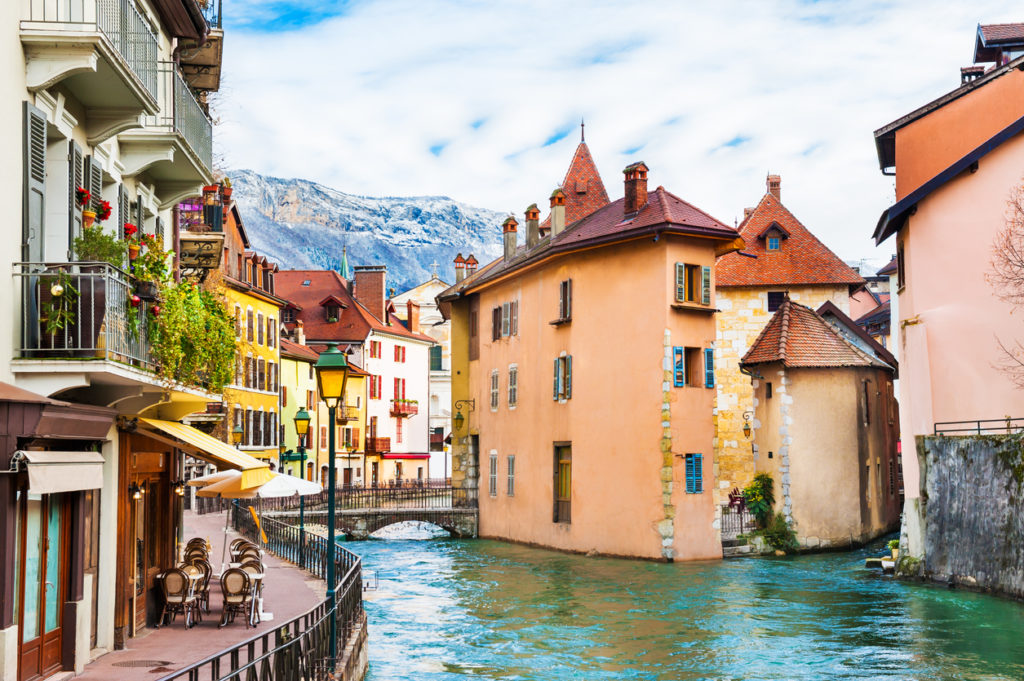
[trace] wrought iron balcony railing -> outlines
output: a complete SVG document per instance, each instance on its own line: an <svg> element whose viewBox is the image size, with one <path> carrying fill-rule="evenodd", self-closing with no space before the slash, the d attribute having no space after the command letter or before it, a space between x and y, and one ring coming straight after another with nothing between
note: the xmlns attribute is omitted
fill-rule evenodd
<svg viewBox="0 0 1024 681"><path fill-rule="evenodd" d="M133 282L127 273L106 263L73 262L56 264L38 263L17 263L15 274L21 281L22 322L19 355L24 358L91 359L98 358L112 360L148 370L154 369L147 333L146 317L149 303L142 301L137 308L132 308Z"/></svg>
<svg viewBox="0 0 1024 681"><path fill-rule="evenodd" d="M147 117L146 124L147 129L163 130L180 134L188 146L208 171L212 170L212 122L207 115L184 79L177 65L172 62L160 61L158 71L158 88L157 97L160 109L159 116Z"/></svg>
<svg viewBox="0 0 1024 681"><path fill-rule="evenodd" d="M335 412L337 423L345 423L358 420L359 414L359 410L357 407L350 405L343 405L336 408Z"/></svg>
<svg viewBox="0 0 1024 681"><path fill-rule="evenodd" d="M390 452L390 437L367 437L365 449L367 455L376 454L384 454Z"/></svg>
<svg viewBox="0 0 1024 681"><path fill-rule="evenodd" d="M35 0L25 3L28 7L28 21L46 23L50 28L72 32L89 32L92 25L101 32L150 95L157 97L157 66L158 44L157 36L137 8L134 0Z"/></svg>
<svg viewBox="0 0 1024 681"><path fill-rule="evenodd" d="M200 8L203 15L208 25L212 29L218 29L222 28L222 0L199 0Z"/></svg>

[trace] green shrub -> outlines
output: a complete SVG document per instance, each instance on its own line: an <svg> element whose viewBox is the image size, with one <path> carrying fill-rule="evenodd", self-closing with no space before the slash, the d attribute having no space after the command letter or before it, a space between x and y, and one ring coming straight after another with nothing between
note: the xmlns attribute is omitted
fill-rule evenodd
<svg viewBox="0 0 1024 681"><path fill-rule="evenodd" d="M887 548L890 550L894 550L899 548L899 541L898 539L894 539L887 542Z"/></svg>
<svg viewBox="0 0 1024 681"><path fill-rule="evenodd" d="M774 514L765 528L760 531L761 536L770 547L777 550L781 550L789 552L799 550L799 544L795 532L782 514Z"/></svg>
<svg viewBox="0 0 1024 681"><path fill-rule="evenodd" d="M743 495L746 507L756 519L759 528L765 528L771 517L773 504L775 500L773 488L773 481L770 475L766 473L760 473L755 476L753 480L743 491Z"/></svg>
<svg viewBox="0 0 1024 681"><path fill-rule="evenodd" d="M74 239L73 248L77 260L83 262L104 262L120 268L124 268L127 255L127 244L115 235L104 231L98 224L92 227L83 229L82 234Z"/></svg>
<svg viewBox="0 0 1024 681"><path fill-rule="evenodd" d="M167 382L202 386L213 392L218 392L233 379L235 350L236 346L233 317L229 316L219 291L209 288L201 288L189 282L162 287L159 316L150 316L149 330L152 353L158 363L160 373Z"/></svg>

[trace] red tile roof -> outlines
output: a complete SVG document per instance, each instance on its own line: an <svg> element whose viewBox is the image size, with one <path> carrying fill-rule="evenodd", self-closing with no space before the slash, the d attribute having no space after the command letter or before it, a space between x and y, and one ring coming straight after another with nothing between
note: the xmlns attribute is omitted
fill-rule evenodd
<svg viewBox="0 0 1024 681"><path fill-rule="evenodd" d="M771 193L766 193L752 213L746 217L738 228L746 243L743 252L725 254L716 262L716 287L803 285L830 284L862 285L864 280L821 242ZM765 232L775 223L785 232L779 251L768 251Z"/></svg>
<svg viewBox="0 0 1024 681"><path fill-rule="evenodd" d="M877 272L877 275L887 275L896 274L898 271L898 267L897 256L893 255L889 263Z"/></svg>
<svg viewBox="0 0 1024 681"><path fill-rule="evenodd" d="M312 362L316 363L320 354L308 346L299 344L284 338L280 338L280 350L282 357L288 357Z"/></svg>
<svg viewBox="0 0 1024 681"><path fill-rule="evenodd" d="M845 339L827 322L811 309L787 299L776 312L741 361L742 366L779 362L790 368L815 368L873 366L888 368L886 364L864 352Z"/></svg>
<svg viewBox="0 0 1024 681"><path fill-rule="evenodd" d="M281 297L297 305L296 318L303 322L305 335L310 345L320 342L363 342L372 330L420 341L434 343L433 339L426 335L410 332L395 315L389 314L389 325L373 315L349 293L347 282L336 271L324 270L282 270L275 275L276 292ZM326 312L321 302L332 298L346 305L336 323L327 321ZM308 286L302 283L309 280Z"/></svg>
<svg viewBox="0 0 1024 681"><path fill-rule="evenodd" d="M590 214L609 203L608 194L586 143L581 141L577 148L561 186L565 197L565 221L568 225ZM540 226L541 230L550 229L550 216L548 216Z"/></svg>
<svg viewBox="0 0 1024 681"><path fill-rule="evenodd" d="M1024 23L1006 23L1002 24L997 24L979 25L979 30L986 43L1013 42L1024 41Z"/></svg>
<svg viewBox="0 0 1024 681"><path fill-rule="evenodd" d="M510 261L498 258L440 294L438 300L449 300L492 278L554 254L573 251L579 248L614 243L640 236L657 234L661 232L717 238L724 241L731 241L739 235L735 230L659 186L648 194L648 203L639 211L624 220L624 198L608 204L567 228L557 236L544 238L537 246L528 250L522 244L517 250L517 255Z"/></svg>

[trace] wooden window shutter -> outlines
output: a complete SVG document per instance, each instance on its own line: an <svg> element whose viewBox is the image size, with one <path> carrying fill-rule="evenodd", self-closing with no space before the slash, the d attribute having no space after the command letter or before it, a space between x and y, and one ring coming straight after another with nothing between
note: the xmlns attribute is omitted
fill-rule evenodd
<svg viewBox="0 0 1024 681"><path fill-rule="evenodd" d="M566 282L564 281L560 283L559 290L559 298L558 319L560 320L565 319L566 301Z"/></svg>
<svg viewBox="0 0 1024 681"><path fill-rule="evenodd" d="M685 460L686 493L695 493L695 458L693 454L687 454Z"/></svg>
<svg viewBox="0 0 1024 681"><path fill-rule="evenodd" d="M701 267L701 301L703 305L710 305L711 301L711 267L707 266Z"/></svg>
<svg viewBox="0 0 1024 681"><path fill-rule="evenodd" d="M703 491L702 480L702 454L698 453L693 455L694 465L694 493L700 493Z"/></svg>
<svg viewBox="0 0 1024 681"><path fill-rule="evenodd" d="M511 335L516 336L518 335L518 300L511 303Z"/></svg>
<svg viewBox="0 0 1024 681"><path fill-rule="evenodd" d="M44 113L27 102L24 102L24 136L24 201L25 211L23 225L23 259L32 262L40 262L44 261L43 246L43 227L44 223L47 131L47 122Z"/></svg>
<svg viewBox="0 0 1024 681"><path fill-rule="evenodd" d="M82 210L77 206L76 193L77 187L84 187L84 179L83 156L82 149L72 139L69 143L69 218L68 247L69 259L74 259L73 250L73 240L81 234L82 226Z"/></svg>
<svg viewBox="0 0 1024 681"><path fill-rule="evenodd" d="M675 287L676 291L675 296L676 301L681 302L686 300L686 267L684 263L677 262L675 265Z"/></svg>
<svg viewBox="0 0 1024 681"><path fill-rule="evenodd" d="M501 333L501 307L496 307L492 309L492 340L499 340Z"/></svg>
<svg viewBox="0 0 1024 681"><path fill-rule="evenodd" d="M565 359L565 364L566 368L565 373L565 398L570 399L572 395L572 356L568 355Z"/></svg>
<svg viewBox="0 0 1024 681"><path fill-rule="evenodd" d="M282 407L288 406L287 386L282 386L281 391Z"/></svg>
<svg viewBox="0 0 1024 681"><path fill-rule="evenodd" d="M507 302L502 304L501 309L501 336L506 337L510 335L511 325L511 304Z"/></svg>
<svg viewBox="0 0 1024 681"><path fill-rule="evenodd" d="M674 346L672 351L673 361L673 385L676 387L683 387L686 381L685 360L684 348L679 346Z"/></svg>
<svg viewBox="0 0 1024 681"><path fill-rule="evenodd" d="M360 442L360 428L355 426L352 430L352 444L358 449L362 449Z"/></svg>
<svg viewBox="0 0 1024 681"><path fill-rule="evenodd" d="M560 394L560 359L556 358L554 362L553 396L553 400L558 401Z"/></svg>
<svg viewBox="0 0 1024 681"><path fill-rule="evenodd" d="M103 173L102 168L92 155L85 158L85 187L91 194L91 206L94 210L102 200L102 187Z"/></svg>
<svg viewBox="0 0 1024 681"><path fill-rule="evenodd" d="M566 283L566 288L567 292L566 297L566 308L565 319L571 319L572 315L573 289L573 284L572 279L568 279Z"/></svg>
<svg viewBox="0 0 1024 681"><path fill-rule="evenodd" d="M123 184L118 184L118 214L117 233L119 238L124 239L124 224L130 221L129 212L129 198Z"/></svg>
<svg viewBox="0 0 1024 681"><path fill-rule="evenodd" d="M134 218L133 223L137 226L141 233L143 229L144 213L143 200L141 196L137 196L134 206Z"/></svg>
<svg viewBox="0 0 1024 681"><path fill-rule="evenodd" d="M706 348L704 351L705 377L705 388L715 388L714 362L714 351L710 348Z"/></svg>

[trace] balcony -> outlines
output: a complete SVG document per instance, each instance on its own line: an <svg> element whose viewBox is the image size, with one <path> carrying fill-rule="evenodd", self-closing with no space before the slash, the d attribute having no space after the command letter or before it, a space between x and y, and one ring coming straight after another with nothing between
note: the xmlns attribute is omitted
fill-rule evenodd
<svg viewBox="0 0 1024 681"><path fill-rule="evenodd" d="M20 25L20 35L26 62L26 81L28 89L41 94L43 100L54 99L45 90L59 84L84 106L86 119L84 123L89 144L96 145L118 133L142 125L141 114L157 114L157 74L158 38L132 0L34 0L23 3L26 10Z"/></svg>
<svg viewBox="0 0 1024 681"><path fill-rule="evenodd" d="M115 404L129 412L137 413L167 399L169 393L182 415L205 410L212 396L201 389L175 385L169 388L155 373L156 366L151 354L146 321L150 304L142 300L137 309L131 306L134 282L127 273L106 263L71 262L67 263L15 263L15 278L21 287L14 287L14 309L20 309L22 317L19 339L11 369L26 388L47 395L59 394L93 404Z"/></svg>
<svg viewBox="0 0 1024 681"><path fill-rule="evenodd" d="M205 41L199 44L194 41L183 40L180 44L178 52L184 78L193 89L206 92L219 90L221 72L223 47L222 12L222 0L199 0L202 12L210 31Z"/></svg>
<svg viewBox="0 0 1024 681"><path fill-rule="evenodd" d="M212 123L183 77L181 72L173 62L159 62L157 72L157 95L159 110L158 114L144 117L144 128L123 133L119 137L124 176L133 177L145 172L155 184L161 197L161 208L167 208L187 197L199 194L200 186L212 184Z"/></svg>
<svg viewBox="0 0 1024 681"><path fill-rule="evenodd" d="M401 417L409 417L418 414L418 400L413 400L391 399L390 412L392 416Z"/></svg>
<svg viewBox="0 0 1024 681"><path fill-rule="evenodd" d="M358 420L359 416L359 410L357 407L350 405L344 405L336 408L336 421L339 423L346 423Z"/></svg>
<svg viewBox="0 0 1024 681"><path fill-rule="evenodd" d="M367 455L382 454L386 454L390 452L390 437L367 437L365 451Z"/></svg>

